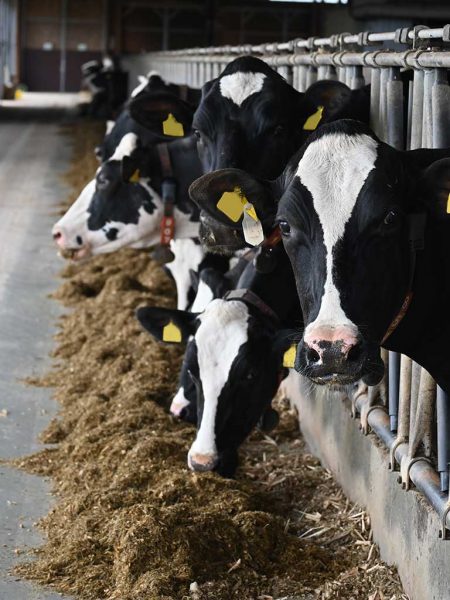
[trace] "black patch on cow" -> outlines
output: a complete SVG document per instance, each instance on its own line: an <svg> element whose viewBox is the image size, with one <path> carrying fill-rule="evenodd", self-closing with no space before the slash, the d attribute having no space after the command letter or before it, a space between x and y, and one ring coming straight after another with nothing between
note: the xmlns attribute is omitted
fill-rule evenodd
<svg viewBox="0 0 450 600"><path fill-rule="evenodd" d="M118 229L116 228L110 228L105 234L108 240L113 241L118 238L117 237L118 233Z"/></svg>

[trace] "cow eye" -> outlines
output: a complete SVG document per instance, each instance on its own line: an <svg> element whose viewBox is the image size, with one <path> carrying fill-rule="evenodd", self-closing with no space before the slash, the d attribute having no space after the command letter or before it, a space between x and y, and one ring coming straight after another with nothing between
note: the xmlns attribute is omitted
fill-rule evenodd
<svg viewBox="0 0 450 600"><path fill-rule="evenodd" d="M194 128L193 134L194 132L194 135L197 139L199 142L201 139L201 132L199 130L195 129Z"/></svg>
<svg viewBox="0 0 450 600"><path fill-rule="evenodd" d="M291 230L290 226L288 222L284 220L280 221L279 221L278 225L283 236L289 236L291 232Z"/></svg>

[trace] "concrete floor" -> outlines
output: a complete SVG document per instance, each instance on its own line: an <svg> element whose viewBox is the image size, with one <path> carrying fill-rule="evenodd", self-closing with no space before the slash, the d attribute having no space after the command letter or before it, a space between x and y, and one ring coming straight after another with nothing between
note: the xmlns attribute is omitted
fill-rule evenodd
<svg viewBox="0 0 450 600"><path fill-rule="evenodd" d="M53 97L47 103L43 94L34 103L30 97L24 107L0 105L0 392L0 458L4 459L32 453L42 447L37 440L39 433L57 411L49 390L24 386L20 380L24 377L45 372L50 366L48 355L53 346L52 337L60 307L46 296L58 285L55 276L62 264L56 255L50 235L51 226L55 219L55 209L66 193L59 176L68 166L70 151L65 137L58 135L59 123L73 112L74 97L55 104ZM62 595L41 590L24 581L18 581L8 573L18 559L15 550L38 546L41 538L33 523L48 512L51 502L48 481L0 465L0 600L60 600Z"/></svg>

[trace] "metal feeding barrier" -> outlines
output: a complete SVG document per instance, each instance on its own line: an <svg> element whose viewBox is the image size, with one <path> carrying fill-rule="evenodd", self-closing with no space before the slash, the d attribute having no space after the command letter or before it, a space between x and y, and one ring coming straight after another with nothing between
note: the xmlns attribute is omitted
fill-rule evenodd
<svg viewBox="0 0 450 600"><path fill-rule="evenodd" d="M450 24L436 30L421 26L384 33L339 34L326 38L297 39L284 43L214 47L155 53L146 56L146 63L171 82L199 87L219 74L231 60L241 55L256 55L268 63L299 91L304 91L315 81L325 79L338 80L355 89L371 83L371 126L380 139L398 149L435 148L450 147L450 87L448 83L448 70L450 66ZM405 356L381 350L387 367L385 379L377 388L359 389L352 398L353 413L359 415L363 432L373 431L390 451L390 470L399 471L398 481L406 491L412 485L426 497L441 519L441 538L450 538L449 468L450 464L450 399L425 370ZM401 74L407 68L413 76L405 85ZM405 86L408 99L405 103ZM386 42L395 47L385 47Z"/></svg>

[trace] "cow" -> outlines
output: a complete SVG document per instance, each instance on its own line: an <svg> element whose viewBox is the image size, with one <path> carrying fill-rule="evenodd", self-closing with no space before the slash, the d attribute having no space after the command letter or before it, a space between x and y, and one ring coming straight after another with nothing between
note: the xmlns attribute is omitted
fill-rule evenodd
<svg viewBox="0 0 450 600"><path fill-rule="evenodd" d="M263 416L263 427L274 425L274 414L270 407L281 380L287 373L283 365L283 357L292 344L293 325L301 325L301 315L291 266L280 243L273 248L273 269L265 273L258 272L253 261L248 264L238 282L239 289L229 292L223 299L213 299L201 314L155 307L139 308L136 314L143 327L155 337L164 341L186 341L191 337L183 367L192 382L191 393L196 395L197 419L197 435L188 455L188 467L196 471L215 470L225 477L233 476L238 463L238 448ZM185 397L187 404L192 401Z"/></svg>
<svg viewBox="0 0 450 600"><path fill-rule="evenodd" d="M450 189L450 149L399 151L380 141L366 124L352 120L342 120L321 126L293 157L282 176L275 182L259 180L245 173L233 172L233 186L239 185L263 221L271 197L274 202L279 198L276 220L279 224L286 250L293 266L305 327L297 349L295 369L316 383L339 387L361 379L368 385L375 385L381 380L384 370L379 351L379 346L407 355L427 369L445 391L450 393L450 377L448 345L449 325L443 316L450 297L450 210L448 201Z"/></svg>
<svg viewBox="0 0 450 600"><path fill-rule="evenodd" d="M125 246L140 248L152 246L160 241L160 229L163 212L162 192L163 170L157 147L141 148L136 134L128 133L122 140L112 157L99 168L95 178L88 183L78 198L67 212L53 227L53 236L60 249L78 259L93 255L115 251ZM187 194L188 185L200 170L195 144L192 138L183 138L167 146L173 170L177 177L178 199L174 209L176 233L179 237L194 237L198 232L198 217Z"/></svg>
<svg viewBox="0 0 450 600"><path fill-rule="evenodd" d="M220 75L203 86L201 101L193 116L192 127L198 139L199 152L204 174L222 168L239 168L257 176L275 178L282 172L288 160L318 123L348 116L369 120L369 87L351 91L345 84L335 81L323 81L315 83L304 93L298 92L262 60L251 56L244 56L231 61ZM230 254L246 245L243 235L238 230L226 229L208 215L202 212L200 234L203 245L210 251ZM154 119L153 107L139 98L130 102L130 113L135 120L150 129L158 130L160 123ZM191 120L181 112L182 105L175 97L169 110L180 120L186 119L186 126L191 126Z"/></svg>
<svg viewBox="0 0 450 600"><path fill-rule="evenodd" d="M139 138L144 146L148 147L162 141L171 141L191 133L189 123L192 119L192 114L197 106L201 96L200 90L184 86L177 85L165 82L156 72L152 71L140 80L140 85L133 90L129 102L127 102L114 124L107 133L101 145L97 146L95 150L96 155L100 162L104 162L110 158L123 137L128 133L135 133ZM145 105L147 118L155 120L159 123L159 127L151 130L137 122L131 115L129 108L130 101L138 97ZM183 115L182 119L185 127L175 135L170 135L170 131L165 133L161 124L166 120L170 112L172 97L178 101L177 115Z"/></svg>

